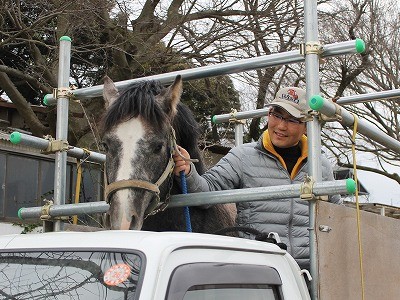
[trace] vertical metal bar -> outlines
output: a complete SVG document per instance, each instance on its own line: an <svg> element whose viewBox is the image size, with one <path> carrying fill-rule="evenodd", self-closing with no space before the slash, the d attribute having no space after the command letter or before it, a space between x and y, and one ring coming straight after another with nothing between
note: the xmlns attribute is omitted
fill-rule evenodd
<svg viewBox="0 0 400 300"><path fill-rule="evenodd" d="M66 151L60 151L55 154L55 168L54 191L54 205L61 205L65 204L66 188L67 153ZM71 39L64 35L60 40L59 66L58 79L58 91L69 89L70 62L71 50ZM68 121L69 101L68 97L63 93L58 93L57 100L57 114L56 137L57 140L67 140L68 128ZM53 231L62 231L62 222L57 219L54 223Z"/></svg>
<svg viewBox="0 0 400 300"><path fill-rule="evenodd" d="M235 146L238 146L243 144L243 124L239 119L235 124Z"/></svg>
<svg viewBox="0 0 400 300"><path fill-rule="evenodd" d="M309 174L316 182L320 182L322 179L321 162L321 142L320 138L321 134L320 125L316 116L314 116L311 122L307 123L308 147L308 155L310 159L308 160L309 166ZM315 227L316 211L316 201L310 201L309 206L309 232L310 254L310 272L312 277L311 286L311 299L318 300L318 288L319 284L318 271L317 248ZM319 95L320 91L319 64L319 53L308 52L306 46L306 56L305 60L306 72L306 89L307 99L311 98L312 95ZM317 2L316 0L305 0L304 5L305 40L306 44L319 43L318 36Z"/></svg>
<svg viewBox="0 0 400 300"><path fill-rule="evenodd" d="M383 205L380 210L380 214L381 216L385 216L386 215L385 211L385 207Z"/></svg>

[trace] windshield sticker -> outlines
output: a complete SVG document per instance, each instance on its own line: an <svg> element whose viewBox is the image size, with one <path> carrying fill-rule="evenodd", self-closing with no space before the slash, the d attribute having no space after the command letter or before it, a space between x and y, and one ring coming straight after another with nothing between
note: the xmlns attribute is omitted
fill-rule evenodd
<svg viewBox="0 0 400 300"><path fill-rule="evenodd" d="M114 286L119 284L125 281L130 275L131 269L129 265L125 264L118 264L113 266L104 273L104 283L110 286Z"/></svg>

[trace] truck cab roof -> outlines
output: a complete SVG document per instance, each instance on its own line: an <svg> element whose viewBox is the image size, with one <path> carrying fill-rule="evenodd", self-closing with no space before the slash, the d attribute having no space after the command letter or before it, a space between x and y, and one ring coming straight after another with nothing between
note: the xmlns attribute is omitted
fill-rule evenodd
<svg viewBox="0 0 400 300"><path fill-rule="evenodd" d="M41 234L28 234L6 235L0 237L0 249L25 249L48 248L61 248L65 249L82 247L87 248L96 247L94 248L134 249L149 253L154 249L154 244L157 244L157 249L159 250L167 248L171 249L185 247L204 247L242 249L247 251L251 250L256 251L269 252L283 255L287 252L275 245L270 243L265 243L251 240L217 235L180 232L148 232L144 231L120 230L116 231L108 230L107 231L87 232L52 232Z"/></svg>
<svg viewBox="0 0 400 300"><path fill-rule="evenodd" d="M196 233L128 231L99 231L97 232L60 232L24 235L8 235L0 237L0 289L5 296L21 299L34 299L41 295L48 299L175 299L189 300L202 299L242 299L246 297L253 299L308 299L308 292L298 266L290 255L275 244L238 238Z"/></svg>

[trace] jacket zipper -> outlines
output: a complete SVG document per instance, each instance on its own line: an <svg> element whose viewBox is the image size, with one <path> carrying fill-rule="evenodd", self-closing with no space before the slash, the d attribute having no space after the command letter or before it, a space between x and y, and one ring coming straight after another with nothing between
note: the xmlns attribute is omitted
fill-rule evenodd
<svg viewBox="0 0 400 300"><path fill-rule="evenodd" d="M288 237L290 249L290 253L293 257L294 253L294 249L292 248L293 242L292 244L293 237L292 226L293 228L294 207L294 202L293 198L290 198L290 214L288 226ZM305 163L299 168L298 172L293 180L292 180L290 175L287 169L284 168L279 160L275 156L271 154L267 151L266 150L255 147L255 148L263 154L273 159L277 162L280 169L286 173L289 179L291 184L293 183L296 178L298 174L300 174L306 165L306 163Z"/></svg>

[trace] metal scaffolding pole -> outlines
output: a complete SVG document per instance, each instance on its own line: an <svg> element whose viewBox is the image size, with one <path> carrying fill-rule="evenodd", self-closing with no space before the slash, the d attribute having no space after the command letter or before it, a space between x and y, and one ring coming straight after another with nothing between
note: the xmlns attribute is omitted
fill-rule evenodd
<svg viewBox="0 0 400 300"><path fill-rule="evenodd" d="M395 89L393 90L383 91L372 93L359 95L355 95L337 98L336 104L345 105L354 104L366 102L383 100L400 98L400 89ZM246 119L266 116L270 108L266 107L266 108L257 109L248 111L238 112L226 114L214 115L212 118L212 122L215 124L226 122L233 118L237 120L241 120Z"/></svg>
<svg viewBox="0 0 400 300"><path fill-rule="evenodd" d="M246 201L266 201L276 199L284 199L298 197L301 193L303 184L292 184L288 185L266 187L250 188L235 190L227 190L176 195L172 195L170 202L168 207L198 206L205 205L209 205L225 203L234 203ZM51 218L65 216L107 212L110 206L104 201L98 202L83 203L75 204L51 205L44 209L40 207L20 208L18 212L18 217L23 220L28 219L39 219L46 210L46 216ZM312 193L316 195L354 194L356 188L355 181L351 179L345 179L347 180L327 181L312 184Z"/></svg>
<svg viewBox="0 0 400 300"><path fill-rule="evenodd" d="M319 42L318 35L317 0L304 0L304 7L305 41L305 53L306 57L305 62L306 72L306 99L308 99L313 95L319 95L320 91L319 64L321 46ZM311 121L307 123L308 149L308 157L313 159L308 159L309 167L309 175L317 182L322 182L321 157L321 128L317 116L314 114ZM312 277L311 286L311 299L316 300L319 298L318 291L319 282L318 271L317 244L315 228L316 212L316 200L311 200L309 206L309 236L310 258L310 272Z"/></svg>
<svg viewBox="0 0 400 300"><path fill-rule="evenodd" d="M304 55L301 54L299 50L285 52L245 59L214 65L194 68L140 78L116 82L115 85L119 91L128 87L133 83L145 80L159 80L163 85L172 84L177 75L181 75L182 79L186 81L241 72L258 69L301 62L305 60ZM354 40L330 44L325 45L321 54L322 57L331 57L346 54L359 53L364 51L365 47L365 43L359 39ZM102 97L103 85L98 85L91 87L79 89L70 91L71 96L78 99L82 99L98 97ZM45 105L51 105L56 102L52 94L47 94L44 99Z"/></svg>
<svg viewBox="0 0 400 300"><path fill-rule="evenodd" d="M239 145L243 144L243 123L239 122L236 122L235 125L235 146L239 146Z"/></svg>
<svg viewBox="0 0 400 300"><path fill-rule="evenodd" d="M58 77L57 102L57 116L56 135L56 139L60 141L67 141L68 129L68 122L69 100L67 93L69 89L70 64L71 48L71 39L63 35L60 39L59 68ZM66 188L66 178L67 156L66 151L59 151L55 153L55 168L54 191L54 204L59 205L65 204ZM54 223L53 230L58 231L62 230L62 222L57 219Z"/></svg>
<svg viewBox="0 0 400 300"><path fill-rule="evenodd" d="M303 186L303 183L299 184L295 184L276 186L238 189L232 190L226 190L210 192L192 193L188 195L181 194L172 196L169 207L194 206L199 206L207 204L236 203L250 201L265 201L279 199L287 199L301 196L301 190ZM344 194L353 194L355 191L355 183L353 179L348 179L344 180L316 182L313 185L312 194L318 196Z"/></svg>
<svg viewBox="0 0 400 300"><path fill-rule="evenodd" d="M338 121L342 124L351 128L354 123L354 115L342 107L332 102L325 99L318 95L311 97L309 103L311 108L320 112L325 115L329 117L333 117L337 115L342 116ZM400 153L400 141L397 140L385 134L374 125L364 120L360 119L358 121L357 131L367 137L396 152L396 153Z"/></svg>
<svg viewBox="0 0 400 300"><path fill-rule="evenodd" d="M388 99L393 99L397 98L397 100L400 96L400 89L393 89L395 90L391 90L376 92L365 94L342 97L340 97L336 102L337 104L344 105L359 103L361 103L371 101L376 101Z"/></svg>
<svg viewBox="0 0 400 300"><path fill-rule="evenodd" d="M232 118L238 120L240 120L252 118L266 116L270 108L268 106L267 108L263 108L249 111L237 112L229 114L225 114L215 115L212 118L212 123L217 124L230 121Z"/></svg>
<svg viewBox="0 0 400 300"><path fill-rule="evenodd" d="M14 132L10 134L10 139L11 143L16 144L20 144L40 150L44 150L48 149L50 142L49 140L40 138L22 133L18 132ZM69 146L70 149L67 150L67 156L73 157L79 159L84 159L85 161L99 163L104 163L107 157L103 154L92 151L85 150L77 147Z"/></svg>

